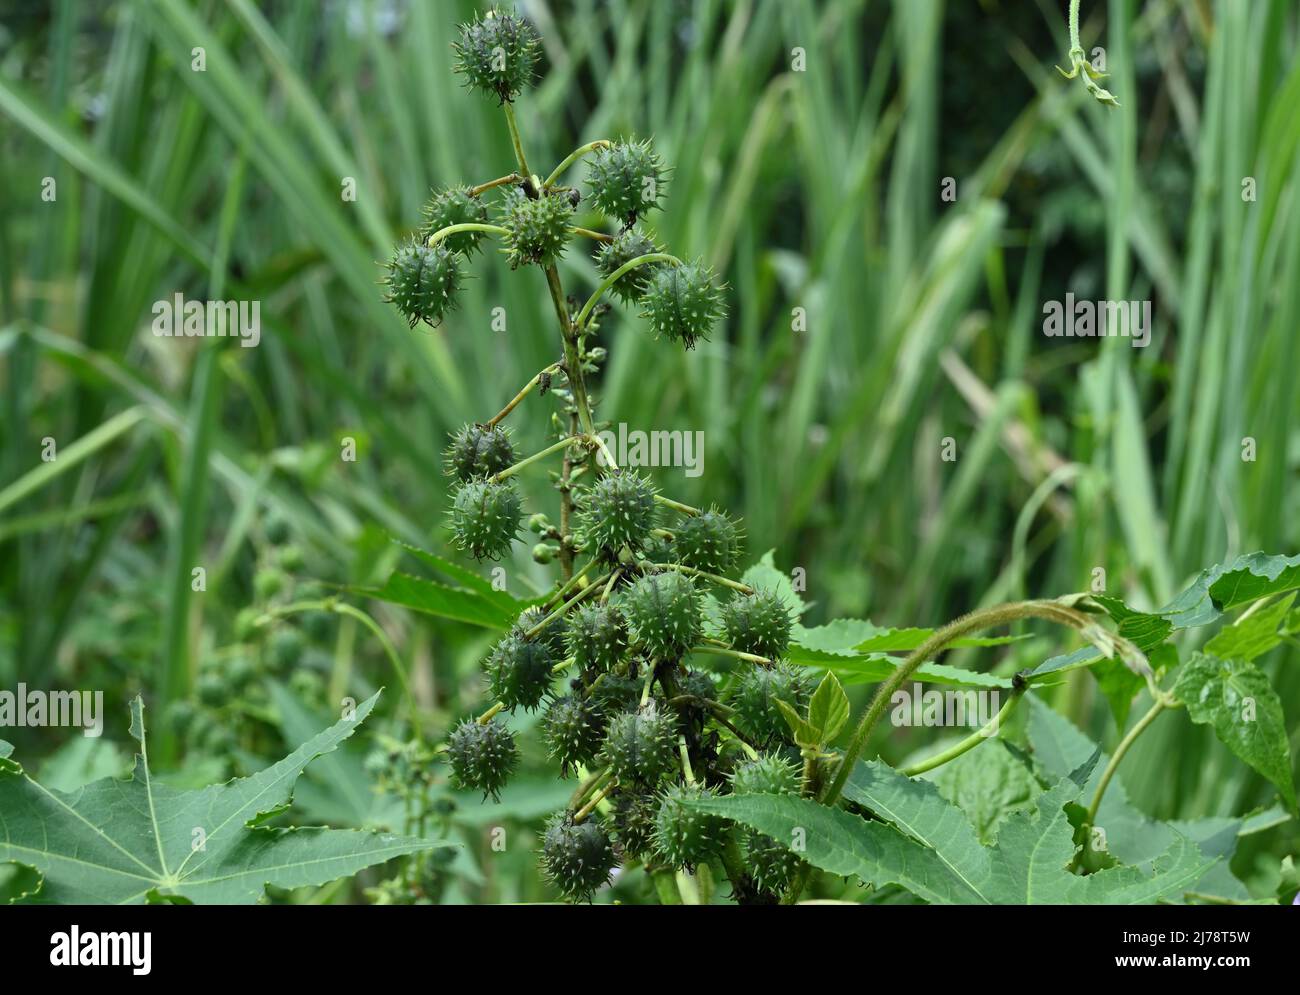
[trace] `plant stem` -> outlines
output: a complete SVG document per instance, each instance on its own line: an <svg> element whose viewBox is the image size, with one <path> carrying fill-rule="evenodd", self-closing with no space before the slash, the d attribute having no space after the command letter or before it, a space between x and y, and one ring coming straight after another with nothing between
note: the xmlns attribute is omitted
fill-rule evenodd
<svg viewBox="0 0 1300 995"><path fill-rule="evenodd" d="M568 808L573 809L580 806L583 801L611 772L611 768L607 767L591 775L582 782L569 801Z"/></svg>
<svg viewBox="0 0 1300 995"><path fill-rule="evenodd" d="M656 262L663 262L681 265L681 260L671 254L663 253L648 253L628 261L603 280L592 294L578 315L575 324L578 329L583 328L592 310L606 291L619 279L628 272L640 266Z"/></svg>
<svg viewBox="0 0 1300 995"><path fill-rule="evenodd" d="M768 658L757 655L735 650L728 647L707 643L692 647L691 652L705 653L733 658L769 666L773 665L774 661Z"/></svg>
<svg viewBox="0 0 1300 995"><path fill-rule="evenodd" d="M509 101L505 101L503 106L519 171L523 177L531 177L531 171L528 166L522 145L512 105Z"/></svg>
<svg viewBox="0 0 1300 995"><path fill-rule="evenodd" d="M751 595L755 593L752 587L719 575L709 573L681 564L652 564L656 571L671 570L708 580L712 582L732 589L742 593Z"/></svg>
<svg viewBox="0 0 1300 995"><path fill-rule="evenodd" d="M561 617L573 606L599 589L599 579L591 585L584 588L543 618L525 633L525 639L532 639L555 620Z"/></svg>
<svg viewBox="0 0 1300 995"><path fill-rule="evenodd" d="M576 161L589 152L602 147L608 147L614 143L605 139L598 139L577 148L559 163L543 183L543 189L550 188L564 171Z"/></svg>
<svg viewBox="0 0 1300 995"><path fill-rule="evenodd" d="M519 461L494 475L492 481L499 482L513 475L527 466L580 441L581 437L569 436L550 446Z"/></svg>
<svg viewBox="0 0 1300 995"><path fill-rule="evenodd" d="M819 800L828 807L836 802L865 745L868 736L887 708L891 696L921 665L934 657L954 641L971 633L1029 618L1040 618L1066 625L1081 631L1095 625L1085 614L1054 601L1027 601L996 606L964 615L936 631L904 659L890 679L882 684L859 722L834 777Z"/></svg>
<svg viewBox="0 0 1300 995"><path fill-rule="evenodd" d="M614 237L606 233L595 231L581 227L575 226L571 229L573 233L601 242L610 242L614 240Z"/></svg>
<svg viewBox="0 0 1300 995"><path fill-rule="evenodd" d="M667 906L679 906L683 904L674 878L674 874L671 870L663 869L657 869L648 872L654 884L656 892L661 904Z"/></svg>
<svg viewBox="0 0 1300 995"><path fill-rule="evenodd" d="M559 369L560 363L554 363L542 370L527 383L502 410L485 424L488 428L494 427L507 417L540 382L543 376L551 375Z"/></svg>
<svg viewBox="0 0 1300 995"><path fill-rule="evenodd" d="M1141 734L1168 705L1164 700L1157 699L1150 709L1121 740L1103 772L1087 814L1087 825L1092 826L1094 822L1104 794L1120 763L1132 744Z"/></svg>
<svg viewBox="0 0 1300 995"><path fill-rule="evenodd" d="M515 171L509 174L470 188L469 193L470 197L477 197L489 190L500 186L517 184L525 178Z"/></svg>
<svg viewBox="0 0 1300 995"><path fill-rule="evenodd" d="M578 348L578 329L571 321L557 269L552 261L544 267L553 303L562 331L566 373L569 381L581 429L587 435L594 435L591 411Z"/></svg>
<svg viewBox="0 0 1300 995"><path fill-rule="evenodd" d="M901 770L903 776L912 777L936 768L960 756L996 735L1001 725L1022 697L1028 685L1021 683L1012 689L1011 696L1003 705L997 714L982 728L952 747L921 762Z"/></svg>
<svg viewBox="0 0 1300 995"><path fill-rule="evenodd" d="M477 718L477 723L481 725L485 725L489 723L493 717L502 711L506 706L503 702L498 701Z"/></svg>
<svg viewBox="0 0 1300 995"><path fill-rule="evenodd" d="M603 799L615 790L618 785L618 781L613 781L603 787L592 796L581 809L574 814L574 822L579 823L585 820Z"/></svg>
<svg viewBox="0 0 1300 995"><path fill-rule="evenodd" d="M693 787L696 783L690 762L685 735L679 735L679 751L685 780L687 785Z"/></svg>
<svg viewBox="0 0 1300 995"><path fill-rule="evenodd" d="M460 223L445 227L431 234L426 243L429 247L433 247L447 237L460 232L483 232L501 235L508 234L507 229L501 226L481 223Z"/></svg>
<svg viewBox="0 0 1300 995"><path fill-rule="evenodd" d="M1080 5L1080 0L1070 0L1069 13L1068 17L1071 48L1071 55L1077 50L1082 55L1083 51L1080 41L1079 21Z"/></svg>
<svg viewBox="0 0 1300 995"><path fill-rule="evenodd" d="M696 516L702 514L702 510L670 499L660 494L655 494L654 499L657 502L687 515Z"/></svg>
<svg viewBox="0 0 1300 995"><path fill-rule="evenodd" d="M560 589L550 596L544 604L548 608L553 603L562 603L575 585L579 583L586 574L597 565L597 561L592 558L578 573L567 580Z"/></svg>

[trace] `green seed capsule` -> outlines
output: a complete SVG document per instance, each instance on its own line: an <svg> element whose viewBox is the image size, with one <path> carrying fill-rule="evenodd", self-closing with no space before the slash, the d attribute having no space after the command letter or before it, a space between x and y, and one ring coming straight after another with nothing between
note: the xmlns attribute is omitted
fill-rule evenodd
<svg viewBox="0 0 1300 995"><path fill-rule="evenodd" d="M589 160L588 184L592 199L598 209L608 217L631 223L650 210L659 206L666 189L667 170L649 141L636 142L618 142L595 151Z"/></svg>
<svg viewBox="0 0 1300 995"><path fill-rule="evenodd" d="M518 16L493 8L477 19L460 27L461 37L452 44L458 59L454 69L463 75L467 85L497 96L501 102L509 102L532 83L540 53L540 42L532 26Z"/></svg>
<svg viewBox="0 0 1300 995"><path fill-rule="evenodd" d="M608 242L602 244L596 254L596 267L603 277L610 277L628 262L641 256L657 253L662 250L637 227L630 227ZM613 283L611 287L612 292L626 303L632 303L640 299L647 287L650 274L657 268L663 266L663 262L651 262L642 264L630 270Z"/></svg>
<svg viewBox="0 0 1300 995"><path fill-rule="evenodd" d="M714 325L725 313L721 289L714 284L712 272L701 261L659 267L650 275L645 293L641 300L643 317L648 319L653 330L659 335L692 349L697 339L707 339Z"/></svg>
<svg viewBox="0 0 1300 995"><path fill-rule="evenodd" d="M460 282L460 272L454 255L444 246L440 244L431 248L417 239L400 246L395 252L388 265L388 274L383 282L388 288L387 302L392 303L400 310L412 327L421 320L433 327L440 323L445 313L453 307Z"/></svg>
<svg viewBox="0 0 1300 995"><path fill-rule="evenodd" d="M684 517L674 529L673 551L677 562L708 573L727 574L735 568L741 555L742 541L740 529L726 514L712 508L700 514Z"/></svg>
<svg viewBox="0 0 1300 995"><path fill-rule="evenodd" d="M497 643L486 662L492 697L501 702L510 710L520 706L529 711L536 708L546 695L552 684L552 667L557 662L548 644L542 640L528 640L512 629Z"/></svg>
<svg viewBox="0 0 1300 995"><path fill-rule="evenodd" d="M454 434L445 454L446 473L462 482L494 475L515 463L515 452L507 430L499 426L487 427L476 425L465 425Z"/></svg>
<svg viewBox="0 0 1300 995"><path fill-rule="evenodd" d="M657 520L655 497L656 489L650 480L638 472L620 472L607 473L579 497L578 530L587 549L614 555L625 545L637 550L648 540Z"/></svg>
<svg viewBox="0 0 1300 995"><path fill-rule="evenodd" d="M751 595L738 594L721 608L721 620L729 641L734 649L776 660L786 655L793 621L792 615L784 600L776 592L760 590Z"/></svg>
<svg viewBox="0 0 1300 995"><path fill-rule="evenodd" d="M620 783L633 783L653 787L676 767L676 721L670 712L660 710L652 703L644 709L615 716L610 723L600 757Z"/></svg>
<svg viewBox="0 0 1300 995"><path fill-rule="evenodd" d="M633 643L651 656L663 659L675 658L694 645L701 631L701 605L699 595L689 578L679 572L667 571L642 576L621 595L619 606L628 623Z"/></svg>
<svg viewBox="0 0 1300 995"><path fill-rule="evenodd" d="M551 758L560 762L562 772L566 777L572 767L591 764L599 753L605 733L604 717L593 702L575 697L567 696L553 701L542 718L543 733Z"/></svg>
<svg viewBox="0 0 1300 995"><path fill-rule="evenodd" d="M655 822L659 807L659 800L654 794L625 792L621 791L615 795L614 809L610 819L611 832L618 847L626 859L642 858L652 853Z"/></svg>
<svg viewBox="0 0 1300 995"><path fill-rule="evenodd" d="M794 764L778 754L766 753L742 763L730 776L731 792L736 795L755 794L797 794L800 790L801 772Z"/></svg>
<svg viewBox="0 0 1300 995"><path fill-rule="evenodd" d="M512 191L505 199L499 222L506 230L504 249L512 269L532 263L547 264L561 256L571 236L573 208L568 198L558 194L543 194L533 199L518 191Z"/></svg>
<svg viewBox="0 0 1300 995"><path fill-rule="evenodd" d="M576 665L584 671L593 672L604 672L615 666L621 658L627 647L626 625L616 607L606 604L587 604L579 605L570 615L566 639L568 654L574 657Z"/></svg>
<svg viewBox="0 0 1300 995"><path fill-rule="evenodd" d="M597 822L591 819L575 824L571 815L566 812L556 814L548 823L544 836L540 857L542 868L548 878L566 898L572 901L590 900L596 890L606 884L617 862L609 836Z"/></svg>
<svg viewBox="0 0 1300 995"><path fill-rule="evenodd" d="M434 192L423 208L425 222L420 231L421 239L427 242L428 238L442 229L455 225L471 223L484 224L488 219L487 207L479 198L472 196L468 187L456 187ZM443 245L453 254L468 255L477 249L485 236L481 231L455 232L437 243Z"/></svg>
<svg viewBox="0 0 1300 995"><path fill-rule="evenodd" d="M696 785L672 785L662 794L655 824L654 847L657 854L671 866L690 869L706 861L721 850L727 826L726 820L718 816L701 813L690 808L686 803L694 800L716 797L716 792Z"/></svg>
<svg viewBox="0 0 1300 995"><path fill-rule="evenodd" d="M770 668L758 666L747 667L740 676L733 689L731 704L735 712L733 719L737 726L755 742L765 746L790 742L790 730L782 713L775 703L778 699L785 702L800 714L804 714L812 693L812 679L804 672L783 664Z"/></svg>
<svg viewBox="0 0 1300 995"><path fill-rule="evenodd" d="M456 489L450 514L450 523L454 541L458 548L469 553L477 559L496 559L509 552L511 544L518 534L522 512L522 502L518 492L511 481L498 482L489 478L465 482Z"/></svg>
<svg viewBox="0 0 1300 995"><path fill-rule="evenodd" d="M449 737L447 753L453 781L457 787L470 790L481 790L485 799L490 796L495 800L518 761L519 755L513 736L503 725L494 720L481 724L471 718L463 721Z"/></svg>

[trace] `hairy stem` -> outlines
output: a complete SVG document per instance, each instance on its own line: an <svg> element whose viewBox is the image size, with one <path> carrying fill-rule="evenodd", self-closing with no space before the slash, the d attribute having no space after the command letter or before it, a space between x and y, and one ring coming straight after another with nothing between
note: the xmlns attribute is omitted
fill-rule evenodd
<svg viewBox="0 0 1300 995"><path fill-rule="evenodd" d="M554 363L542 370L527 383L502 410L485 424L488 428L495 427L517 407L538 385L544 377L549 376L559 370L560 364Z"/></svg>
<svg viewBox="0 0 1300 995"><path fill-rule="evenodd" d="M449 236L461 232L483 232L499 235L508 235L508 230L501 226L481 223L458 223L440 229L429 236L426 243L429 247L433 247Z"/></svg>
<svg viewBox="0 0 1300 995"><path fill-rule="evenodd" d="M1106 789L1114 776L1121 761L1134 742L1168 705L1164 699L1157 699L1151 708L1122 739L1104 770L1087 813L1087 825L1092 827Z"/></svg>
<svg viewBox="0 0 1300 995"><path fill-rule="evenodd" d="M702 510L673 500L660 494L655 494L653 499L657 502L689 516L697 516L702 514Z"/></svg>
<svg viewBox="0 0 1300 995"><path fill-rule="evenodd" d="M520 183L525 178L516 172L511 173L472 187L470 189L468 194L472 197L477 197L488 190L505 185L514 185Z"/></svg>

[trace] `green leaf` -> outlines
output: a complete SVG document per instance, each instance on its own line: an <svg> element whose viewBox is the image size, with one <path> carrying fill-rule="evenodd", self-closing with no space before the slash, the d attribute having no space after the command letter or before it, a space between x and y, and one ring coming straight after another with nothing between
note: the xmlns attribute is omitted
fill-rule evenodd
<svg viewBox="0 0 1300 995"><path fill-rule="evenodd" d="M36 901L69 904L131 904L156 899L244 905L258 901L268 884L286 888L323 884L400 855L451 844L383 834L323 828L265 828L265 822L288 808L296 780L308 764L349 737L374 706L378 693L357 706L354 713L311 738L287 757L252 776L196 790L177 790L156 782L148 765L142 699L131 702L131 734L140 745L133 774L124 780L104 778L67 795L37 783L12 759L0 760L0 861L14 861L33 868L45 878Z"/></svg>
<svg viewBox="0 0 1300 995"><path fill-rule="evenodd" d="M1237 756L1274 784L1293 812L1298 802L1292 777L1288 737L1281 702L1265 675L1252 663L1242 660L1224 660L1211 654L1197 653L1181 670L1174 688L1175 695L1186 704L1189 715L1195 723L1211 725L1219 739Z"/></svg>
<svg viewBox="0 0 1300 995"><path fill-rule="evenodd" d="M381 588L353 588L355 593L439 617L451 619L493 629L508 629L518 616L482 594L466 588L454 587L395 571Z"/></svg>
<svg viewBox="0 0 1300 995"><path fill-rule="evenodd" d="M774 701L789 726L794 740L797 745L806 749L817 749L821 744L818 730L802 717L798 713L793 707L777 697Z"/></svg>
<svg viewBox="0 0 1300 995"><path fill-rule="evenodd" d="M1296 597L1294 592L1222 629L1205 646L1205 651L1219 657L1251 661L1280 644L1287 626L1287 616Z"/></svg>
<svg viewBox="0 0 1300 995"><path fill-rule="evenodd" d="M959 808L971 822L981 843L989 846L996 840L999 827L1009 815L1030 808L1041 789L1028 764L1001 739L996 738L940 767L931 778L943 798Z"/></svg>
<svg viewBox="0 0 1300 995"><path fill-rule="evenodd" d="M795 590L790 576L776 567L774 563L774 550L768 550L759 561L748 568L741 578L741 582L757 590L771 591L779 595L790 609L793 617L797 620L807 609L807 605Z"/></svg>
<svg viewBox="0 0 1300 995"><path fill-rule="evenodd" d="M933 850L881 822L868 822L843 810L828 808L808 799L782 795L730 795L689 801L687 806L737 821L781 843L818 868L836 875L854 875L866 884L879 888L897 884L927 901L940 904L979 904L982 898L951 873Z"/></svg>
<svg viewBox="0 0 1300 995"><path fill-rule="evenodd" d="M809 703L808 723L816 733L819 746L832 743L848 719L850 707L848 698L838 680L833 673L827 672L820 682Z"/></svg>

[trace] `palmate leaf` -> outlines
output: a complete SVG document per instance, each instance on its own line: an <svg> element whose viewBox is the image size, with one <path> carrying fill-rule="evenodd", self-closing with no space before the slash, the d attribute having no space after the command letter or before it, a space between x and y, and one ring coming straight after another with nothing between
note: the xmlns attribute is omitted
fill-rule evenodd
<svg viewBox="0 0 1300 995"><path fill-rule="evenodd" d="M1188 714L1195 723L1211 725L1220 741L1237 756L1274 784L1291 810L1296 811L1297 798L1292 777L1288 736L1281 701L1263 672L1247 660L1225 660L1208 653L1196 653L1180 671L1173 692L1186 705Z"/></svg>
<svg viewBox="0 0 1300 995"><path fill-rule="evenodd" d="M141 698L131 702L131 734L140 745L132 776L121 780L106 777L67 794L37 784L13 759L0 758L0 862L11 861L34 868L44 879L33 900L47 903L124 904L158 901L229 904L256 903L268 884L286 888L322 884L400 855L451 844L384 834L322 828L269 829L264 822L288 808L297 777L314 758L334 750L373 709L378 692L348 716L308 740L284 759L253 775L197 790L176 790L155 782L149 769Z"/></svg>
<svg viewBox="0 0 1300 995"><path fill-rule="evenodd" d="M808 799L770 795L727 796L690 802L691 807L732 819L785 844L807 862L830 873L856 876L870 886L899 885L928 902L950 904L1133 904L1153 902L1185 891L1213 865L1192 840L1172 830L1172 842L1149 869L1123 865L1081 877L1068 869L1075 852L1074 833L1064 806L1076 801L1095 768L1096 757L1037 798L1033 810L1012 814L1003 822L996 847L983 847L965 814L942 798L932 783L909 778L879 762L858 765L846 785L845 798L869 810L877 819L869 821L840 809L828 809Z"/></svg>

